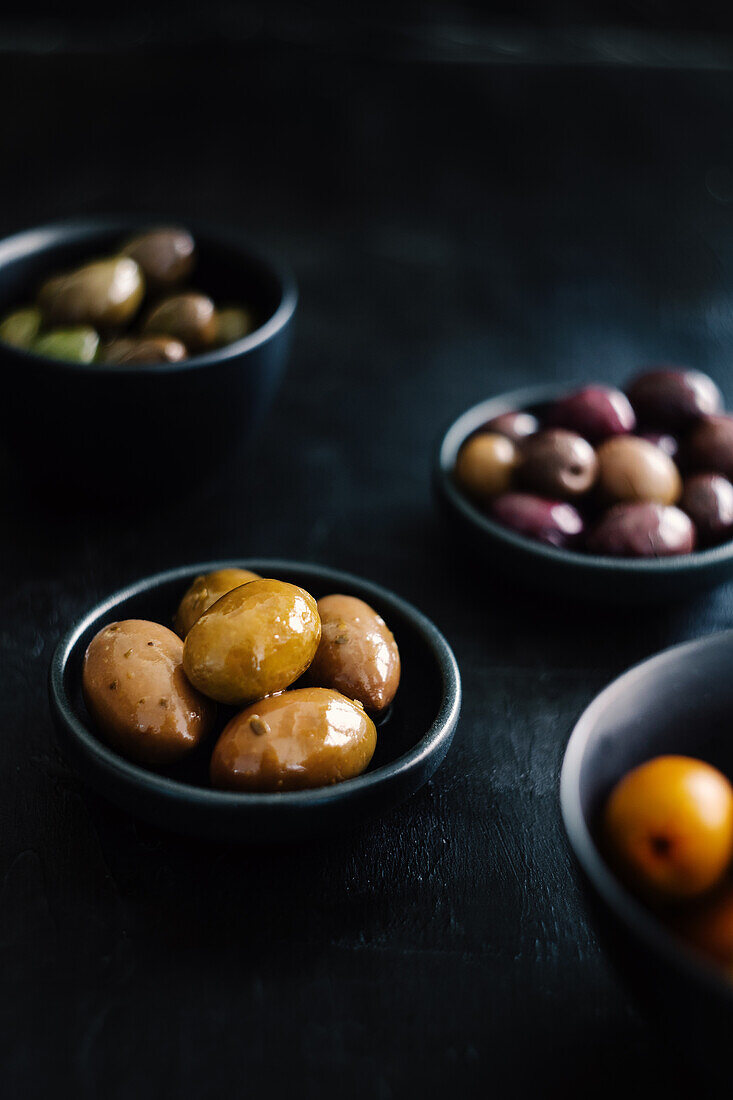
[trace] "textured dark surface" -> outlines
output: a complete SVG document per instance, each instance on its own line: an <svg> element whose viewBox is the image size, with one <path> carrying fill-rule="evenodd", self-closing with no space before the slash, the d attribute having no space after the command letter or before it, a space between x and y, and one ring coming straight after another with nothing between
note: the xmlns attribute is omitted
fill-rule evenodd
<svg viewBox="0 0 733 1100"><path fill-rule="evenodd" d="M229 219L290 259L300 280L301 308L289 379L246 462L200 490L117 511L111 482L108 511L92 513L63 498L50 507L23 496L14 469L3 474L0 791L0 1059L4 1096L122 1097L276 1095L365 1097L547 1095L559 1085L571 1096L645 1088L682 1096L691 1086L618 985L590 927L560 824L556 778L571 724L594 693L624 667L665 645L730 624L730 589L688 607L636 614L526 598L476 562L469 567L435 517L428 484L432 444L447 420L467 405L510 386L557 378L622 378L643 361L670 357L711 371L732 400L730 276L732 72L463 64L392 48L340 46L327 34L322 41L209 43L206 50L5 54L2 62L3 232L62 214L125 208ZM332 564L384 583L420 606L444 630L461 664L466 698L454 748L434 780L406 805L366 828L321 844L276 851L220 849L156 833L115 811L85 791L54 749L44 681L53 644L71 620L110 589L155 570L211 556L283 556ZM195 454L195 420L217 412L215 393L208 410L192 409L180 442Z"/></svg>

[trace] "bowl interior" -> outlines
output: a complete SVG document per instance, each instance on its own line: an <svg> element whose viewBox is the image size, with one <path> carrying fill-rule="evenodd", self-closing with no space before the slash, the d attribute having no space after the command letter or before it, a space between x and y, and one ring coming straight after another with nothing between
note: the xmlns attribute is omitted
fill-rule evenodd
<svg viewBox="0 0 733 1100"><path fill-rule="evenodd" d="M100 220L87 222L63 223L19 234L0 243L0 312L32 303L42 282L51 275L58 274L86 261L114 254L129 236L166 221L140 219ZM219 304L243 304L253 308L258 328L274 315L282 301L283 287L278 274L263 260L251 254L239 244L214 231L191 226L198 252L196 267L188 285L209 295Z"/></svg>
<svg viewBox="0 0 733 1100"><path fill-rule="evenodd" d="M397 695L387 716L379 722L377 748L366 775L380 772L417 748L452 702L445 699L457 681L451 652L434 627L397 597L351 577L312 566L295 566L291 563L261 561L209 563L145 581L105 603L87 618L81 630L71 644L63 670L64 703L80 727L75 731L94 752L113 757L129 775L149 778L153 773L121 759L100 740L87 713L81 693L81 670L84 653L91 638L107 623L124 618L144 618L171 626L179 601L193 578L202 572L234 565L301 585L316 598L338 591L367 600L385 619L395 635L401 653L402 675ZM207 789L214 798L208 780L208 764L216 736L234 710L221 706L214 736L185 762L155 773L186 786ZM327 789L339 791L361 780L357 778ZM278 799L303 797L300 792L279 794ZM268 796L238 795L248 799Z"/></svg>

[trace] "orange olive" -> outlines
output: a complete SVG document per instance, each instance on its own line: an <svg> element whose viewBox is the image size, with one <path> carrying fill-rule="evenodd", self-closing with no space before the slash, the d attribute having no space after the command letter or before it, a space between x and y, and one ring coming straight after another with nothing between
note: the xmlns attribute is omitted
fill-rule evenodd
<svg viewBox="0 0 733 1100"><path fill-rule="evenodd" d="M635 768L620 780L610 794L603 814L603 834L610 855L620 872L639 890L659 900L673 900L696 897L715 885L725 873L733 856L733 789L725 776L707 763L683 756L660 756Z"/></svg>
<svg viewBox="0 0 733 1100"><path fill-rule="evenodd" d="M479 500L487 500L509 489L513 472L516 462L516 449L514 443L506 436L493 432L482 432L471 437L461 447L456 463L455 474L457 482L468 495Z"/></svg>

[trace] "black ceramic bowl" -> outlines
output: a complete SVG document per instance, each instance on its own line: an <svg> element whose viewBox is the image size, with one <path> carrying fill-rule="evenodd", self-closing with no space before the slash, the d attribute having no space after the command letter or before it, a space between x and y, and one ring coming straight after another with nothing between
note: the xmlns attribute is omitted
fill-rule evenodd
<svg viewBox="0 0 733 1100"><path fill-rule="evenodd" d="M733 985L673 935L614 877L595 838L599 813L611 788L630 769L659 754L683 754L703 759L733 777L733 742L730 735L733 710L733 630L671 648L628 671L599 694L577 722L567 747L561 775L561 807L568 838L588 882L599 926L624 974L648 1008L677 1034L679 1049L730 1080L730 1036L733 1023Z"/></svg>
<svg viewBox="0 0 733 1100"><path fill-rule="evenodd" d="M591 555L547 546L518 534L489 518L458 489L453 478L454 465L462 443L486 421L505 411L541 407L569 391L569 385L554 385L521 389L484 401L463 413L450 426L438 445L434 467L434 487L439 501L451 522L475 551L518 579L535 587L576 597L620 603L650 603L684 599L721 582L733 573L733 541L714 548L682 556L656 559L626 559Z"/></svg>
<svg viewBox="0 0 733 1100"><path fill-rule="evenodd" d="M283 374L297 294L292 277L274 263L257 255L233 232L188 223L197 243L198 261L191 283L221 303L242 302L253 306L260 327L239 342L174 364L70 364L42 357L0 343L0 366L6 410L3 436L14 470L43 483L68 484L118 497L161 485L169 491L203 476L227 460L235 461L239 448L263 418ZM23 232L0 241L0 314L33 300L42 279L93 257L112 253L128 236L162 220L129 217L81 219L53 224Z"/></svg>
<svg viewBox="0 0 733 1100"><path fill-rule="evenodd" d="M434 625L409 604L379 586L324 567L276 560L207 563L174 570L140 581L105 600L77 622L59 644L53 656L50 673L50 702L63 750L89 784L124 809L162 827L216 839L250 842L290 841L347 827L367 816L381 812L411 795L432 775L448 751L458 719L461 697L460 675L451 649ZM198 574L235 565L302 585L316 598L336 591L360 597L381 613L394 633L401 652L402 678L390 715L379 727L377 751L365 774L328 788L271 794L226 793L207 786L211 742L181 767L162 773L149 771L120 757L99 739L86 712L81 695L81 670L84 651L96 632L111 621L133 617L169 624L188 585Z"/></svg>

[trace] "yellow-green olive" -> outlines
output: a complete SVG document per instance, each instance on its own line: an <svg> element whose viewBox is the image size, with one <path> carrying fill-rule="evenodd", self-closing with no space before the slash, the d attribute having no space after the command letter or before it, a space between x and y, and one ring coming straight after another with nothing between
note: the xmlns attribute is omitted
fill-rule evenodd
<svg viewBox="0 0 733 1100"><path fill-rule="evenodd" d="M29 349L37 337L40 330L42 318L40 311L35 306L16 310L6 315L0 326L0 340L5 343L21 349Z"/></svg>
<svg viewBox="0 0 733 1100"><path fill-rule="evenodd" d="M376 746L376 728L361 706L335 691L321 688L305 688L291 691L256 702L232 719L224 729L214 749L210 770L212 784L218 788L240 791L274 792L326 786L357 776L369 765Z"/></svg>
<svg viewBox="0 0 733 1100"><path fill-rule="evenodd" d="M32 345L31 350L36 354L68 362L90 363L94 361L99 347L99 335L93 328L86 326L54 329L38 337Z"/></svg>
<svg viewBox="0 0 733 1100"><path fill-rule="evenodd" d="M322 687L334 689L353 699L360 701L367 710L377 713L385 710L392 701L399 685L401 669L399 652L394 637L384 621L366 602L352 596L336 594L321 598L317 605L322 627L321 641L308 673L309 682Z"/></svg>
<svg viewBox="0 0 733 1100"><path fill-rule="evenodd" d="M148 765L162 765L177 760L196 746L212 730L216 707L193 688L184 674L182 661L183 643L172 631L156 623L139 620L126 620L105 626L91 641L84 658L82 684L86 705L101 735L110 746L129 759Z"/></svg>
<svg viewBox="0 0 733 1100"><path fill-rule="evenodd" d="M143 275L137 263L129 257L118 256L91 262L71 272L50 278L39 291L39 303L46 325L67 326L86 324L103 329L125 324L134 316L143 298L145 287Z"/></svg>
<svg viewBox="0 0 733 1100"><path fill-rule="evenodd" d="M180 340L192 351L202 350L215 344L217 328L214 303L207 296L194 292L186 292L166 298L155 306L148 315L143 326L143 331L147 334L166 334Z"/></svg>
<svg viewBox="0 0 733 1100"><path fill-rule="evenodd" d="M259 579L237 588L221 597L192 626L185 639L183 660L186 673L192 684L209 697L224 703L243 706L266 695L284 690L302 674L310 664L320 642L321 628L315 599L303 589L290 583L272 579Z"/></svg>
<svg viewBox="0 0 733 1100"><path fill-rule="evenodd" d="M252 311L239 307L232 306L216 309L216 346L226 346L240 340L254 330L255 326Z"/></svg>
<svg viewBox="0 0 733 1100"><path fill-rule="evenodd" d="M161 227L151 229L136 236L126 243L122 250L123 254L129 256L137 262L142 270L147 283L154 290L172 288L190 275L194 265L195 244L192 236L187 230L177 227Z"/></svg>
<svg viewBox="0 0 733 1100"><path fill-rule="evenodd" d="M173 337L161 335L135 338L120 337L107 344L103 350L101 357L104 362L119 364L152 363L154 364L180 362L187 358L187 350L183 343Z"/></svg>
<svg viewBox="0 0 733 1100"><path fill-rule="evenodd" d="M608 501L651 502L667 505L673 504L679 499L682 489L682 481L675 463L661 448L646 440L628 435L618 435L606 440L597 450L598 468L598 486L603 497Z"/></svg>
<svg viewBox="0 0 733 1100"><path fill-rule="evenodd" d="M456 479L461 488L470 496L478 500L485 501L508 490L511 484L513 472L517 462L517 453L515 445L510 439L502 434L491 432L482 432L471 437L462 446L457 458L455 472Z"/></svg>
<svg viewBox="0 0 733 1100"><path fill-rule="evenodd" d="M225 594L251 581L261 579L259 575L251 571L238 568L228 568L197 576L186 592L179 606L175 621L175 630L184 639L191 628L204 612Z"/></svg>

